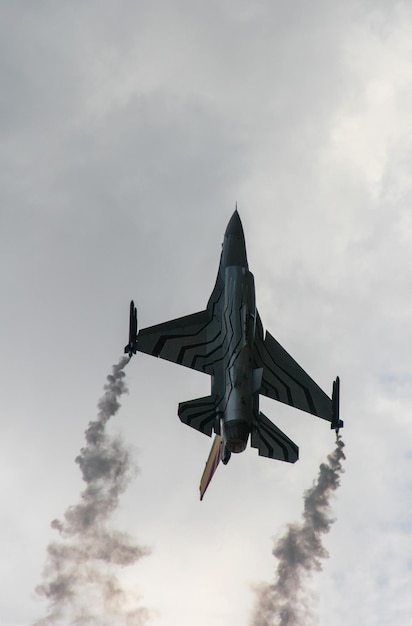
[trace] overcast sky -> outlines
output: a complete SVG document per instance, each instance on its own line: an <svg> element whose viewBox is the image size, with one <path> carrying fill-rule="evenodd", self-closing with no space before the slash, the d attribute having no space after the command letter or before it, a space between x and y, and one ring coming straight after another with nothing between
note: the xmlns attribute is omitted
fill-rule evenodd
<svg viewBox="0 0 412 626"><path fill-rule="evenodd" d="M334 376L341 376L346 470L332 504L336 521L325 541L330 557L314 580L319 626L404 626L412 619L412 274L412 10L408 2L377 1L161 0L75 0L71 2L0 0L0 261L1 319L0 524L0 625L28 626L47 614L47 603L34 592L42 577L47 545L59 536L49 523L78 501L83 485L75 462L107 377L127 341L129 300L135 298L141 327L204 309L214 283L224 231L237 201L245 232L250 268L255 277L258 307L264 325L329 394ZM125 369L129 392L108 428L131 446L139 471L123 496L111 524L153 552L122 572L125 585L138 592L155 626L248 626L254 602L253 584L272 581L276 564L272 554L273 538L302 514L302 495L316 477L319 465L334 448L334 436L323 421L266 400L261 409L300 446L300 461L293 466L262 458L252 448L219 469L203 501L199 503L198 486L211 440L179 423L177 403L210 393L208 377L139 353Z"/></svg>

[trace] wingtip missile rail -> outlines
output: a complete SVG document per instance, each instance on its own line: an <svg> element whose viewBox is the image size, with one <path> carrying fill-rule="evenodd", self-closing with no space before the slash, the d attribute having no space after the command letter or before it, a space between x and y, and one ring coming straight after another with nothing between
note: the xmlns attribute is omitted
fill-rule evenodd
<svg viewBox="0 0 412 626"><path fill-rule="evenodd" d="M130 357L137 352L137 335L138 331L137 318L137 309L134 304L133 299L130 303L129 324L129 342L124 349L124 353L128 353Z"/></svg>
<svg viewBox="0 0 412 626"><path fill-rule="evenodd" d="M339 430L344 426L344 422L339 419L340 392L340 379L338 375L333 383L332 396L332 412L331 429L334 429L338 436Z"/></svg>

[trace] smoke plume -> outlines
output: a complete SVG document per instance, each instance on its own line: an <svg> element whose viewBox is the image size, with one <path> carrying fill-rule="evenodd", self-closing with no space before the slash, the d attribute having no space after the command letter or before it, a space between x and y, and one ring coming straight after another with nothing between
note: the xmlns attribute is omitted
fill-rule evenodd
<svg viewBox="0 0 412 626"><path fill-rule="evenodd" d="M146 622L147 613L138 603L139 598L124 591L116 574L121 567L132 565L149 552L146 548L136 545L127 534L110 528L110 517L118 506L119 497L125 490L135 468L131 462L129 452L120 439L111 436L105 431L108 420L116 414L120 406L119 397L127 391L124 369L130 357L122 357L112 370L104 387L104 394L98 402L98 415L96 420L90 422L85 433L86 443L75 460L80 468L86 487L81 494L79 503L66 509L63 520L53 520L51 525L60 535L59 541L51 543L48 547L42 584L35 591L49 601L48 615L36 622L33 626L53 626L59 624L139 626Z"/></svg>
<svg viewBox="0 0 412 626"><path fill-rule="evenodd" d="M328 533L334 520L331 515L330 502L331 495L340 486L340 477L343 471L342 462L345 458L343 450L344 443L338 434L335 449L327 458L327 462L320 465L318 477L311 488L304 493L303 523L288 525L285 533L276 541L272 553L278 560L278 564L274 584L258 586L255 590L257 598L251 626L307 626L313 623L313 615L311 610L312 600L309 590L309 583L313 573L322 569L321 560L330 556L322 544L322 535Z"/></svg>

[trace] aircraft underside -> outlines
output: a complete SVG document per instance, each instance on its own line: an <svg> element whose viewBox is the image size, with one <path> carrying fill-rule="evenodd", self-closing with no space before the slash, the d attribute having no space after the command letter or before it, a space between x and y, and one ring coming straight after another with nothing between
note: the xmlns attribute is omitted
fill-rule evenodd
<svg viewBox="0 0 412 626"><path fill-rule="evenodd" d="M331 427L338 431L343 424L339 417L339 378L334 382L332 399L326 394L269 332L265 334L255 303L254 279L248 267L243 230L238 213L234 212L226 230L216 283L205 310L160 324L137 331L137 318L133 301L130 308L129 343L124 350L131 355L138 351L174 362L207 374L211 377L211 395L179 403L178 414L181 421L208 436L215 432L215 437L201 483L201 499L220 460L227 464L231 454L244 451L250 436L251 446L258 450L259 455L291 463L297 461L299 454L298 446L293 442L259 410L259 394L317 416L331 423Z"/></svg>

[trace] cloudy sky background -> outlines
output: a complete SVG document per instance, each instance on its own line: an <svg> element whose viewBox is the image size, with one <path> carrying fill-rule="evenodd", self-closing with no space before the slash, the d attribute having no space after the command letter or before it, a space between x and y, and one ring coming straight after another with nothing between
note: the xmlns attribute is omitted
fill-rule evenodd
<svg viewBox="0 0 412 626"><path fill-rule="evenodd" d="M346 471L333 505L337 520L325 542L331 556L314 582L319 598L317 613L320 626L403 626L412 618L412 439L411 435L412 255L412 10L407 2L221 0L140 2L107 0L74 2L0 0L0 270L1 308L0 541L0 624L7 626L27 626L46 614L46 604L33 591L41 580L48 542L57 538L49 523L77 501L83 485L74 459L83 444L87 422L95 418L105 378L127 342L128 302L134 297L142 327L203 309L214 284L224 230L237 201L245 232L250 267L255 276L258 306L264 325L329 394L335 374L341 375ZM268 400L261 409L300 446L300 459L295 467L263 459L250 449L219 470L202 504L198 499L198 485L211 441L180 423L176 415L178 402L209 394L208 377L140 354L126 368L129 393L109 428L131 444L140 472L124 496L113 522L153 552L123 573L124 584L139 592L156 625L248 626L254 599L251 585L272 580L276 563L271 554L273 540L287 523L300 519L303 492L317 475L318 466L335 445L326 423Z"/></svg>

